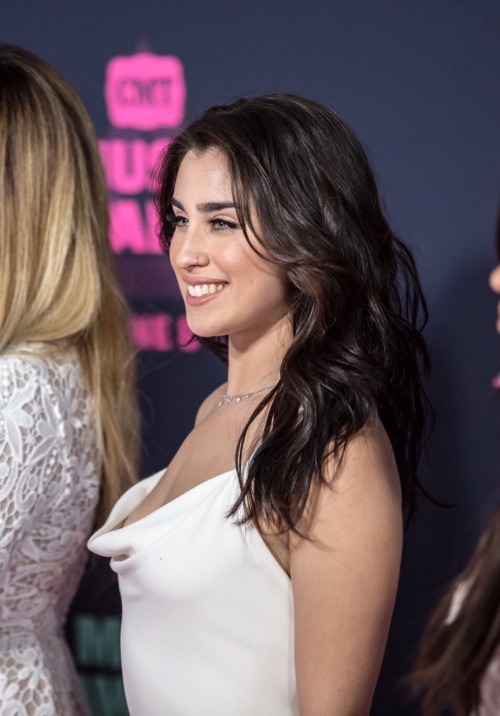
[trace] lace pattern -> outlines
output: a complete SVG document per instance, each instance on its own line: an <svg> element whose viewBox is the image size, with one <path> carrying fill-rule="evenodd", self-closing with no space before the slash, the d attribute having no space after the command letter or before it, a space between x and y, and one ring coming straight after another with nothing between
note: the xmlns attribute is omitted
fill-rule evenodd
<svg viewBox="0 0 500 716"><path fill-rule="evenodd" d="M92 402L84 383L76 355L70 354L58 358L42 356L32 352L0 357L0 713L5 716L82 716L87 713L78 689L76 674L62 635L62 629L68 609L81 577L86 557L85 543L91 531L94 511L98 498L101 465L93 416Z"/></svg>

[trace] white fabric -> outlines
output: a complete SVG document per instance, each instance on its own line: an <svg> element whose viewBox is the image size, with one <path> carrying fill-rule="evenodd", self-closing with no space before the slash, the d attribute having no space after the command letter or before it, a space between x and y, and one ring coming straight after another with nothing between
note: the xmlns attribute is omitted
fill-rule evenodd
<svg viewBox="0 0 500 716"><path fill-rule="evenodd" d="M500 713L500 651L497 650L487 668L481 682L481 704L476 716L498 716Z"/></svg>
<svg viewBox="0 0 500 716"><path fill-rule="evenodd" d="M233 469L204 482L145 517L125 527L118 527L151 490L161 477L159 473L132 487L117 503L104 527L90 539L89 548L98 554L111 557L111 566L118 574L123 606L122 639L122 663L126 696L131 716L292 716L297 714L293 647L293 605L290 579L278 564L254 527L237 525L225 516L238 494L239 484Z"/></svg>
<svg viewBox="0 0 500 716"><path fill-rule="evenodd" d="M100 467L91 401L82 378L77 358L73 353L57 358L32 355L5 355L0 357L0 714L7 716L80 716L87 713L78 689L76 673L62 635L62 626L82 573L85 561L85 542L90 531L98 495Z"/></svg>

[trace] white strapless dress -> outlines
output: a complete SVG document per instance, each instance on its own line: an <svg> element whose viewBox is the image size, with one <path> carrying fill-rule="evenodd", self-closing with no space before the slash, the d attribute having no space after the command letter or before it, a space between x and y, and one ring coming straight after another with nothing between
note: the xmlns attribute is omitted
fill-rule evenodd
<svg viewBox="0 0 500 716"><path fill-rule="evenodd" d="M90 551L111 558L111 567L118 575L123 607L121 643L124 685L131 716L293 716L297 715L293 638L293 604L291 583L253 525L240 526L225 516L238 495L239 485L235 470L231 470L202 483L145 517L125 527L118 527L160 480L161 472L132 487L117 503L105 524L89 541Z"/></svg>

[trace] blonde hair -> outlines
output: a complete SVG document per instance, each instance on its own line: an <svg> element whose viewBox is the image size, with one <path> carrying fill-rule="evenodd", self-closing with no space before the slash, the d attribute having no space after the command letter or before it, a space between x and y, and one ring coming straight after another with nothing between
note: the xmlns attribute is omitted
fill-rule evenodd
<svg viewBox="0 0 500 716"><path fill-rule="evenodd" d="M97 426L103 460L103 479L97 521L101 521L122 491L136 479L138 435L134 362L128 335L125 304L118 286L108 239L108 213L106 184L93 126L81 100L66 80L46 62L25 50L1 44L0 56L0 354L20 344L44 342L52 352L72 347L77 350L83 371L94 400Z"/></svg>

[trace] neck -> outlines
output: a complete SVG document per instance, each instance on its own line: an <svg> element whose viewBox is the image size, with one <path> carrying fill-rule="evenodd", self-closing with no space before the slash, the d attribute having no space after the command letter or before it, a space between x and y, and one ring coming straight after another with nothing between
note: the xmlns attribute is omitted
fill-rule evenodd
<svg viewBox="0 0 500 716"><path fill-rule="evenodd" d="M262 334L243 339L233 336L229 338L228 347L228 381L226 391L227 395L236 395L257 390L265 386L274 385L279 379L281 364L291 340L291 329L288 320L282 319L272 330Z"/></svg>

